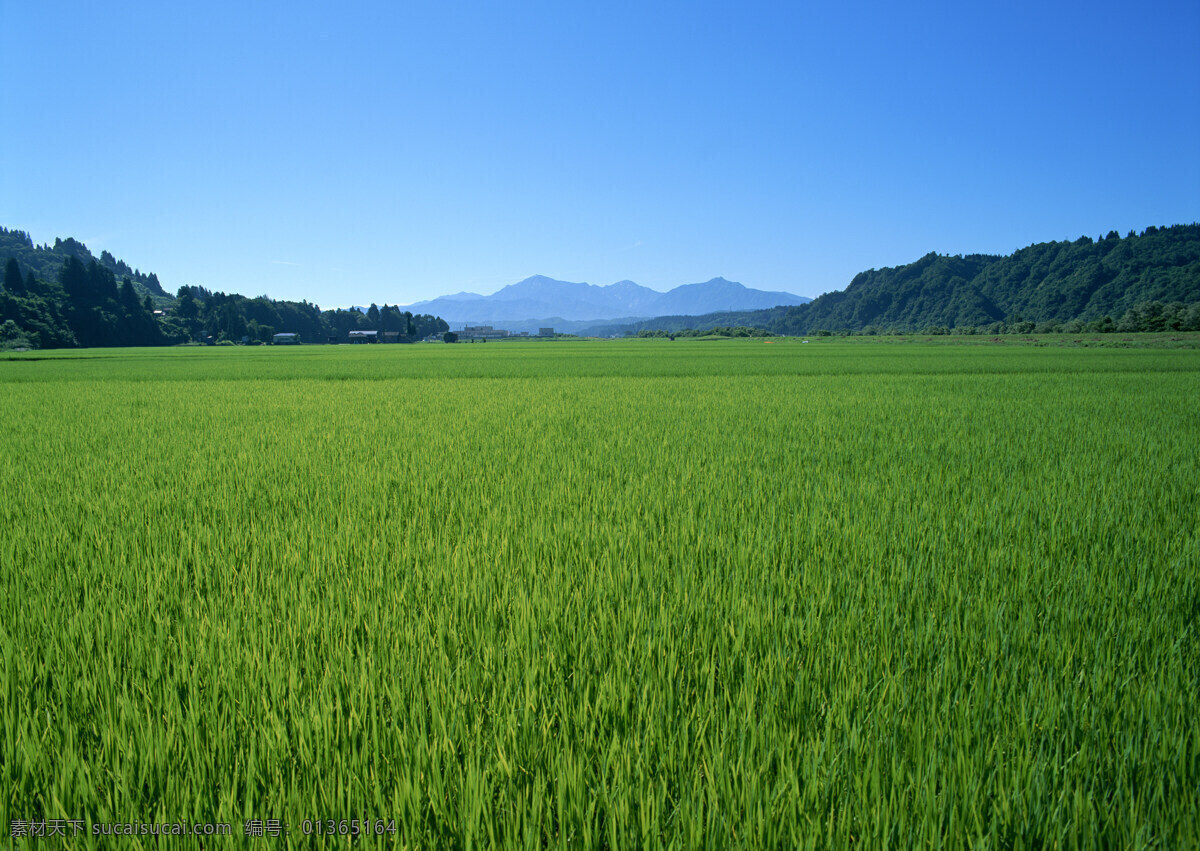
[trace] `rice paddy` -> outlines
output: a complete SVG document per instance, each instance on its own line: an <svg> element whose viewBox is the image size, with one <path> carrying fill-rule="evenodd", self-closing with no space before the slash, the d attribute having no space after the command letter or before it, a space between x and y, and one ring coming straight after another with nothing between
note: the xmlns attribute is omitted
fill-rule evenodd
<svg viewBox="0 0 1200 851"><path fill-rule="evenodd" d="M907 847L1186 848L1200 843L1200 351L865 345L653 340L522 344L79 351L0 359L0 673L0 830L18 820L79 819L88 827L71 847L106 847L90 825L113 822L229 822L231 838L181 838L180 847L309 847L315 820L383 819L398 847L814 848ZM278 819L286 836L247 838L245 824ZM126 837L122 847L152 847L154 837Z"/></svg>

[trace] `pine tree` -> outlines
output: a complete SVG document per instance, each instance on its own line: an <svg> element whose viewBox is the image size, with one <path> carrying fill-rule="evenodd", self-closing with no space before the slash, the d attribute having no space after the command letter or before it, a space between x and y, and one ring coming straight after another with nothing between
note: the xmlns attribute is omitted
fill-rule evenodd
<svg viewBox="0 0 1200 851"><path fill-rule="evenodd" d="M89 281L87 270L75 256L68 256L59 272L58 279L68 297L72 299L86 298L89 293ZM56 240L56 249L60 241Z"/></svg>
<svg viewBox="0 0 1200 851"><path fill-rule="evenodd" d="M141 308L141 304L139 302L130 277L124 277L119 292L119 301L128 313L132 315L138 313Z"/></svg>
<svg viewBox="0 0 1200 851"><path fill-rule="evenodd" d="M24 280L21 275L18 261L14 258L10 258L6 264L4 280L4 288L10 295L23 295L26 289Z"/></svg>

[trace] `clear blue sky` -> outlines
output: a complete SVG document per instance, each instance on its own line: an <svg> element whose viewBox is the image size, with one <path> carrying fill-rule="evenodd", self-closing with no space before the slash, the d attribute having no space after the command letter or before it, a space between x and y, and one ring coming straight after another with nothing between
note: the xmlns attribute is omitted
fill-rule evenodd
<svg viewBox="0 0 1200 851"><path fill-rule="evenodd" d="M812 295L843 287L862 269L908 263L926 253L1007 253L1031 243L1200 220L1200 3L937 3L661 2L290 2L118 3L0 0L1 225L27 230L38 243L71 235L157 275L170 291L183 284L335 305L407 302L462 290L486 293L535 273L603 285L626 278L660 290L721 275L753 287Z"/></svg>

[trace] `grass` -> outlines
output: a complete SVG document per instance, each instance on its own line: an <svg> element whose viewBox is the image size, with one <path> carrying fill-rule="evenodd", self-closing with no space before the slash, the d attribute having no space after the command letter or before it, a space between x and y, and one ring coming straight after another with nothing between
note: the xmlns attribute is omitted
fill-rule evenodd
<svg viewBox="0 0 1200 851"><path fill-rule="evenodd" d="M308 846L303 819L395 818L394 842L406 847L1184 847L1200 843L1200 538L1200 352L1186 351L734 341L713 344L678 340L512 346L323 347L38 353L0 362L1 480L2 826L14 819L231 821L235 838L196 846L242 846L243 820L277 818L292 826L287 845Z"/></svg>

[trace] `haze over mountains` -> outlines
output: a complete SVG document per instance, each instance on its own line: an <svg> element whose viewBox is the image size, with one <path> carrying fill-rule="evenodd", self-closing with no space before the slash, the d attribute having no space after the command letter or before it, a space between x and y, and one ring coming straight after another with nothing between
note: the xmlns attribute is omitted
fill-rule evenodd
<svg viewBox="0 0 1200 851"><path fill-rule="evenodd" d="M682 285L664 293L625 280L607 286L561 281L538 275L503 288L488 297L473 293L458 293L412 304L406 309L441 316L449 322L483 324L557 319L572 321L641 318L670 314L703 314L721 310L750 310L804 304L812 299L785 292L771 292L752 289L720 277L701 283Z"/></svg>

